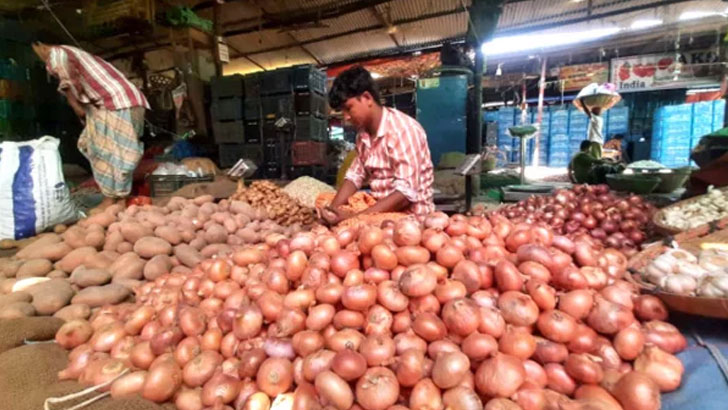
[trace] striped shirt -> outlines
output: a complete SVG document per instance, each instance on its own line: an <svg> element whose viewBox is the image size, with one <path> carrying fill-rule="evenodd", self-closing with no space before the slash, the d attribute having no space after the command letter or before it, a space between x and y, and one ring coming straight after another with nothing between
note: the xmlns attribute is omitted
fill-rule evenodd
<svg viewBox="0 0 728 410"><path fill-rule="evenodd" d="M67 46L52 46L46 66L48 72L58 77L60 81L58 90L63 93L68 88L81 104L92 104L97 107L112 110L126 109L140 106L149 109L149 104L140 90L127 79L122 73L109 63L100 58L75 47Z"/></svg>
<svg viewBox="0 0 728 410"><path fill-rule="evenodd" d="M361 188L364 181L368 176L372 196L378 199L382 199L397 191L401 193L410 201L411 205L406 211L418 215L426 214L434 211L433 194L434 177L432 160L425 132L419 123L408 115L394 109L384 107L382 117L376 135L373 139L367 132L358 133L356 145L357 155L346 174L346 179L350 180L357 188Z"/></svg>

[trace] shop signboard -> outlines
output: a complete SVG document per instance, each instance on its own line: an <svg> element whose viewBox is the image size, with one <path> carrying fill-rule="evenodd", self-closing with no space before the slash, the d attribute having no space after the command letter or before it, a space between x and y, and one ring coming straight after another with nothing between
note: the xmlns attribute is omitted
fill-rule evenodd
<svg viewBox="0 0 728 410"><path fill-rule="evenodd" d="M714 49L706 50L693 50L674 53L655 54L611 59L611 82L615 84L619 93L662 89L684 88L694 86L716 84L720 81L721 68L718 55Z"/></svg>
<svg viewBox="0 0 728 410"><path fill-rule="evenodd" d="M609 78L609 63L594 63L590 64L584 64L565 66L560 68L558 78L563 81L564 91L577 91L592 83L597 83L601 84L607 82Z"/></svg>

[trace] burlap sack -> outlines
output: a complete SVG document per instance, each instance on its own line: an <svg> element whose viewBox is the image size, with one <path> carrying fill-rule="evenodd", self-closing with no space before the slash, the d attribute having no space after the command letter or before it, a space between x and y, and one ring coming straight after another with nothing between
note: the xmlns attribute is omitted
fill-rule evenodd
<svg viewBox="0 0 728 410"><path fill-rule="evenodd" d="M12 349L0 354L0 397L2 401L0 408L16 410L42 410L46 398L63 396L80 391L86 388L73 381L58 382L56 373L66 367L68 352L54 343L44 343L24 346ZM118 399L113 399L106 397L83 408L83 410L173 410L175 406L169 403L161 406L138 397ZM69 408L94 396L96 392L72 401L52 405L51 410L60 410Z"/></svg>
<svg viewBox="0 0 728 410"><path fill-rule="evenodd" d="M13 348L24 345L24 341L40 341L51 340L55 338L55 334L59 328L63 325L64 321L60 319L52 317L29 317L25 318L7 319L0 320L0 353Z"/></svg>

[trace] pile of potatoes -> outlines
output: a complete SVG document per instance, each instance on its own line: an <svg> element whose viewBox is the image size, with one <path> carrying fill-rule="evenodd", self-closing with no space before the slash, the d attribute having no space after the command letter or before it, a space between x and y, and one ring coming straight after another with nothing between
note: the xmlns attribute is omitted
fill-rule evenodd
<svg viewBox="0 0 728 410"><path fill-rule="evenodd" d="M201 260L218 255L231 254L244 245L286 237L300 230L300 225L282 226L269 219L265 211L253 208L247 203L234 200L223 200L215 204L211 195L205 195L192 200L174 196L165 207L132 205L125 209L120 205L114 205L99 213L82 220L62 233L43 234L9 258L0 258L0 319L38 315L51 315L67 320L89 318L93 309L109 304L118 304L131 298L136 287L169 272L189 273Z"/></svg>

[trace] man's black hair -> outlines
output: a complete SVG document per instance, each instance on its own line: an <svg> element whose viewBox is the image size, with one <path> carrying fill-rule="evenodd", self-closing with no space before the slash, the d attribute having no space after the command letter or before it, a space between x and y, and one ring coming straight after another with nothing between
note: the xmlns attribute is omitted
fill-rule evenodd
<svg viewBox="0 0 728 410"><path fill-rule="evenodd" d="M347 99L361 96L365 92L369 92L377 104L380 104L380 96L378 88L376 84L368 71L361 66L355 66L340 73L334 81L328 95L331 108L339 111Z"/></svg>
<svg viewBox="0 0 728 410"><path fill-rule="evenodd" d="M583 140L580 145L580 151L585 151L589 149L591 145L592 142L588 140Z"/></svg>
<svg viewBox="0 0 728 410"><path fill-rule="evenodd" d="M624 135L622 134L615 134L614 136L613 134L613 139L617 139L619 140L624 139Z"/></svg>

